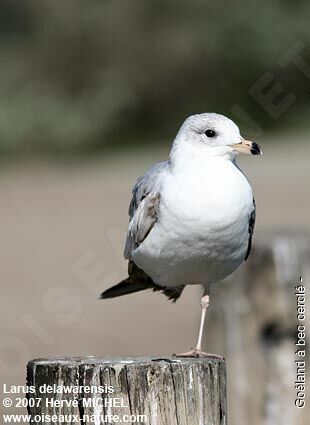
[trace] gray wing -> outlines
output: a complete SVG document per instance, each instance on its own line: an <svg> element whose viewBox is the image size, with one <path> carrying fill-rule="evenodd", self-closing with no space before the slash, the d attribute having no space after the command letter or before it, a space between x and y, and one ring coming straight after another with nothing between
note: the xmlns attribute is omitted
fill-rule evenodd
<svg viewBox="0 0 310 425"><path fill-rule="evenodd" d="M253 200L253 209L250 216L249 220L248 229L249 234L247 251L245 257L245 261L247 260L251 251L252 243L252 239L254 231L256 216L256 205L254 197Z"/></svg>
<svg viewBox="0 0 310 425"><path fill-rule="evenodd" d="M169 165L168 160L154 165L142 176L137 181L132 192L132 197L129 208L129 213L130 219L125 246L124 253L125 258L130 259L132 251L140 245L150 232L157 220L160 200L160 191L162 180L168 170Z"/></svg>

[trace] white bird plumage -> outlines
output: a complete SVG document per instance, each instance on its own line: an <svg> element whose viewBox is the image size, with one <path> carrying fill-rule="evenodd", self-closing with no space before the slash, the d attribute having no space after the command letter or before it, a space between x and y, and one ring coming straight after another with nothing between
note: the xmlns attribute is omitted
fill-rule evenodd
<svg viewBox="0 0 310 425"><path fill-rule="evenodd" d="M129 210L130 218L124 255L129 259L129 278L104 292L101 298L108 298L151 287L155 290L162 290L171 299L177 299L186 284L203 284L206 291L202 300L203 314L197 347L189 355L201 355L201 339L205 312L209 303L208 286L212 283L222 279L234 272L247 257L250 249L255 220L255 206L251 186L235 162L238 151L256 154L262 153L256 143L245 141L241 136L239 130L234 122L222 115L211 113L205 113L191 116L185 120L174 141L170 153L169 160L151 167L137 182L133 190L133 195Z"/></svg>

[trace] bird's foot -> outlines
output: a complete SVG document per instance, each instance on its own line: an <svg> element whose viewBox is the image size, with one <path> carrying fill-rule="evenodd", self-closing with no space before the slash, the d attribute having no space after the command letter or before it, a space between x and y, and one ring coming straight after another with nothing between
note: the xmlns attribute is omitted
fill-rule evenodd
<svg viewBox="0 0 310 425"><path fill-rule="evenodd" d="M189 351L184 353L179 354L175 354L172 356L177 357L187 357L200 358L204 358L208 357L217 359L222 360L224 359L224 357L219 355L214 354L205 352L201 350L195 349L193 349Z"/></svg>

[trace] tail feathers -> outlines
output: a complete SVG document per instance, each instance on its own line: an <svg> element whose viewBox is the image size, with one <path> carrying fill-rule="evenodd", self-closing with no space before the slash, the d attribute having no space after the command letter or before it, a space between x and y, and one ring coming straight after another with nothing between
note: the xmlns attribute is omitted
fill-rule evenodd
<svg viewBox="0 0 310 425"><path fill-rule="evenodd" d="M153 291L155 292L159 291L163 293L168 299L168 300L173 302L175 303L182 293L183 289L184 289L184 285L180 285L172 288L167 287L163 287L156 285L153 286Z"/></svg>
<svg viewBox="0 0 310 425"><path fill-rule="evenodd" d="M100 299L106 299L121 296L148 289L153 289L154 292L159 291L166 295L168 299L174 302L179 298L184 288L184 285L181 285L171 288L164 287L156 284L153 281L143 270L136 266L133 261L129 261L128 269L129 277L125 279L116 285L108 289L101 294Z"/></svg>
<svg viewBox="0 0 310 425"><path fill-rule="evenodd" d="M127 278L110 288L103 292L100 297L102 299L107 299L129 294L147 289L152 288L152 285L146 282L141 281L135 282L133 283L130 278Z"/></svg>

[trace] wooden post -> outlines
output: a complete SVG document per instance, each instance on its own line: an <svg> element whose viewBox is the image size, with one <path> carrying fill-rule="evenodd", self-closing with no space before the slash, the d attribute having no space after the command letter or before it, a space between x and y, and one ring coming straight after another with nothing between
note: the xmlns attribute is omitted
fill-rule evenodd
<svg viewBox="0 0 310 425"><path fill-rule="evenodd" d="M70 425L75 424L111 424L118 423L110 417L115 414L123 423L140 423L154 425L226 425L226 370L225 361L210 357L202 359L169 357L165 358L103 358L86 357L82 358L41 359L30 361L27 368L27 386L34 386L34 392L29 394L29 412L32 416L33 423L45 424L52 415L57 419L54 424Z"/></svg>

